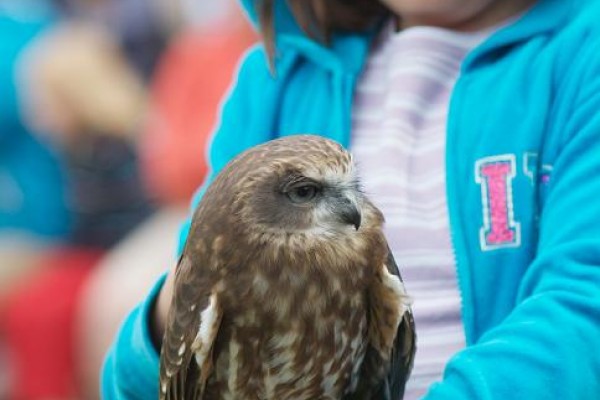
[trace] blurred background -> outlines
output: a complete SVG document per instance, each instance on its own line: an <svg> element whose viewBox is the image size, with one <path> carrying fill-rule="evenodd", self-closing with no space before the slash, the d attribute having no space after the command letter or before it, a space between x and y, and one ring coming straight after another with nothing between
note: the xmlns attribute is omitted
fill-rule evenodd
<svg viewBox="0 0 600 400"><path fill-rule="evenodd" d="M190 198L206 173L205 152L214 125L219 103L228 87L240 55L257 39L234 0L205 1L201 0L0 0L0 400L59 399L97 399L101 360L127 311L140 301L158 276L173 264L179 226L185 217Z"/></svg>

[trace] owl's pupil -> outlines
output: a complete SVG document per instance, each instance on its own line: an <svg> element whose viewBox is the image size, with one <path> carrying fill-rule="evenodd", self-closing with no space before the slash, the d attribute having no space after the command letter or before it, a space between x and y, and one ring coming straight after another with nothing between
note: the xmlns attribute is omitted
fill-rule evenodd
<svg viewBox="0 0 600 400"><path fill-rule="evenodd" d="M297 189L297 195L300 197L306 197L310 195L311 189L310 187L301 187Z"/></svg>

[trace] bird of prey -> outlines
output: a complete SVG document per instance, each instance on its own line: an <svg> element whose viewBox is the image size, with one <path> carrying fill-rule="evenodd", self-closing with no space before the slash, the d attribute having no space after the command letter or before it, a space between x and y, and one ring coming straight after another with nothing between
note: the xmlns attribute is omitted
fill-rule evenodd
<svg viewBox="0 0 600 400"><path fill-rule="evenodd" d="M402 397L415 353L415 329L408 297L382 231L383 215L360 190L350 154L334 141L311 135L297 135L274 140L252 148L230 161L207 189L193 216L191 229L175 274L174 292L161 350L159 399L237 399L398 399Z"/></svg>

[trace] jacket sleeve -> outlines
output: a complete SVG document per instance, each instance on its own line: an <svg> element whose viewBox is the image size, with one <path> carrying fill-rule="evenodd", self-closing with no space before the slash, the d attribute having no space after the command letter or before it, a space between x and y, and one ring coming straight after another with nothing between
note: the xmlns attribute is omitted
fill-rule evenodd
<svg viewBox="0 0 600 400"><path fill-rule="evenodd" d="M101 376L101 390L102 400L136 400L155 399L158 393L159 353L152 341L149 328L149 321L155 301L165 280L163 275L144 301L127 316L116 337L107 355ZM255 78L255 71L259 64L265 72L264 51L257 46L247 54L238 71L237 79L226 98L223 105L218 127L215 132L209 156L209 163L212 171L203 185L198 191L192 203L192 212L202 196L204 189L212 180L214 176L231 158L244 149L245 141L241 135L248 120L248 95L251 91L247 84L256 82L246 77L250 74ZM180 253L188 233L190 222L189 218L181 228L179 252Z"/></svg>
<svg viewBox="0 0 600 400"><path fill-rule="evenodd" d="M145 300L129 314L121 327L113 344L109 351L101 373L101 399L106 400L119 400L123 399L136 400L155 399L158 395L159 354L152 341L149 326L149 321L155 300L167 276L163 275L156 283Z"/></svg>
<svg viewBox="0 0 600 400"><path fill-rule="evenodd" d="M520 283L519 294L514 309L501 324L483 334L478 341L453 357L448 364L442 381L432 386L424 399L431 400L454 399L600 399L600 64L600 45L594 45L588 54L581 54L579 66L587 64L578 71L579 90L567 100L557 99L568 118L560 127L551 126L562 138L557 144L560 149L555 157L551 180L541 201L541 209L537 253Z"/></svg>

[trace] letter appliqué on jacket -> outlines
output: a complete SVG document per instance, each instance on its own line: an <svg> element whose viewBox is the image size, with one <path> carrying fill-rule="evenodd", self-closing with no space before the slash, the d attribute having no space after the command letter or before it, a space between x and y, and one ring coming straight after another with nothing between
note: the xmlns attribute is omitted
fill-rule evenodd
<svg viewBox="0 0 600 400"><path fill-rule="evenodd" d="M519 246L521 241L521 227L519 222L515 221L512 183L516 175L516 158L514 154L506 154L482 158L476 162L475 173L476 182L480 185L481 189L483 216L483 226L480 230L480 242L482 250L486 251Z"/></svg>

